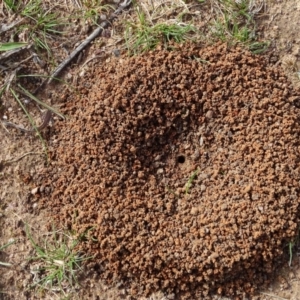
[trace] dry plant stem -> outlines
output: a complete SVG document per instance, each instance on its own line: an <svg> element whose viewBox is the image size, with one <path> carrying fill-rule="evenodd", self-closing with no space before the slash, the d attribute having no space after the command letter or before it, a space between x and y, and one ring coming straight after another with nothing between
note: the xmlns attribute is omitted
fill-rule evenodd
<svg viewBox="0 0 300 300"><path fill-rule="evenodd" d="M263 295L269 296L280 300L288 300L288 299L280 297L276 295L271 294L263 292L260 293Z"/></svg>
<svg viewBox="0 0 300 300"><path fill-rule="evenodd" d="M27 153L26 153L15 159L6 161L2 161L0 162L0 166L2 166L17 162L21 160L23 158L29 155L41 155L44 153L38 152L29 152Z"/></svg>
<svg viewBox="0 0 300 300"><path fill-rule="evenodd" d="M14 69L7 79L5 83L6 87L6 91L7 93L10 88L10 86L13 80L15 79L17 72L20 68L19 66L17 69L16 67L15 71Z"/></svg>
<svg viewBox="0 0 300 300"><path fill-rule="evenodd" d="M20 70L22 68L19 66L33 58L34 55L33 54L31 55L25 59L20 62L16 62L14 63L10 66L6 68L3 68L3 70L5 70L17 68L16 71Z"/></svg>
<svg viewBox="0 0 300 300"><path fill-rule="evenodd" d="M120 13L131 4L132 0L124 0L124 2L119 6L117 10L115 10L108 20L102 22L97 29L95 29L93 33L87 37L85 41L84 41L70 54L68 58L61 63L56 69L50 77L50 78L47 82L49 85L53 80L53 79L57 77L61 72L78 54L89 44L98 36L100 35L104 28L105 28L112 23L112 22L116 17L116 15Z"/></svg>
<svg viewBox="0 0 300 300"><path fill-rule="evenodd" d="M144 12L147 16L148 21L152 24L150 25L154 25L152 21L152 19L150 15L149 11L144 3L141 3L141 7L142 7Z"/></svg>
<svg viewBox="0 0 300 300"><path fill-rule="evenodd" d="M36 131L36 129L39 131L44 129L49 123L52 117L52 112L49 110L48 109L42 119L42 124L35 129L35 128L30 129L26 129L19 126L13 123L5 121L3 121L3 124L8 127L13 127L24 132L32 133Z"/></svg>
<svg viewBox="0 0 300 300"><path fill-rule="evenodd" d="M153 7L153 9L151 21L152 22L163 17L167 14L167 10L165 11L160 15L153 17L156 12L157 12L160 7L164 5L166 8L167 6L169 11L172 10L171 5L174 4L172 1L166 1L162 3L160 3L155 7ZM184 9L182 12L186 12L190 13L189 7L185 5L183 5ZM169 5L171 6L168 6ZM159 15L159 12L158 13Z"/></svg>
<svg viewBox="0 0 300 300"><path fill-rule="evenodd" d="M21 19L15 21L8 25L4 24L1 25L0 30L0 34L9 30L18 25L22 24L25 20L25 18L21 18Z"/></svg>
<svg viewBox="0 0 300 300"><path fill-rule="evenodd" d="M107 26L109 24L106 20L105 22L102 22L98 28L82 43L69 55L69 57L60 64L51 76L47 83L50 84L53 80L54 78L58 76L61 72L84 48L102 32L103 28Z"/></svg>

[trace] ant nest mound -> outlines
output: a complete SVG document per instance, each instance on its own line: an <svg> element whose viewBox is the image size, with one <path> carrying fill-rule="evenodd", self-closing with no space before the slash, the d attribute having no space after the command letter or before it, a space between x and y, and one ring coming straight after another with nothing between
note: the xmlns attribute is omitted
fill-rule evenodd
<svg viewBox="0 0 300 300"><path fill-rule="evenodd" d="M44 174L44 194L41 198L41 205L47 208L57 223L86 236L83 249L95 255L96 267L101 279L109 283L123 283L133 297L148 295L157 290L185 299L203 298L214 293L235 296L253 293L274 270L286 244L296 235L299 218L299 132L299 98L280 68L271 64L267 57L255 56L244 50L220 44L206 47L186 44L172 51L156 50L141 56L121 59L90 71L79 85L80 96L70 95L64 111L71 116L66 123L58 125L50 151L52 158L51 165Z"/></svg>

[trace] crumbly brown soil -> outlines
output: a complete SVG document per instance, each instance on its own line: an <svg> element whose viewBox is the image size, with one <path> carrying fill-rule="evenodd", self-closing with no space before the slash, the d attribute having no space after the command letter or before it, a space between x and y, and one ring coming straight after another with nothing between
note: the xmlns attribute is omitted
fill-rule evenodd
<svg viewBox="0 0 300 300"><path fill-rule="evenodd" d="M58 224L80 234L88 234L83 250L94 255L100 278L109 284L122 282L134 297L146 296L160 290L184 299L206 296L213 293L229 296L251 294L273 274L284 245L296 236L299 213L299 108L299 97L280 68L271 64L267 58L253 55L239 48L233 49L222 44L209 47L186 45L175 51L158 50L138 57L122 59L92 70L86 74L87 81L79 85L80 97L67 96L65 112L71 118L65 123L57 125L50 150L51 162L41 179L42 196L40 202Z"/></svg>
<svg viewBox="0 0 300 300"><path fill-rule="evenodd" d="M40 299L45 297L27 289L33 281L30 264L26 259L34 254L24 230L24 222L29 223L35 236L46 232L45 226L49 220L45 215L47 209L37 210L37 201L56 212L55 219L59 224L73 227L78 233L87 231L87 241L83 249L96 254L97 262L87 266L77 295L72 294L72 299L147 299L138 295L160 289L151 299L195 298L195 294L212 292L230 295L260 290L262 283L268 283L275 275L275 280L257 296L250 296L250 299L274 299L272 295L292 300L300 299L299 278L299 258L295 256L291 268L276 269L277 264L287 263L288 259L282 255L282 251L288 252L286 245L294 235L298 216L297 181L298 160L297 123L297 103L289 84L278 65L266 66L264 58L228 52L228 58L222 45L219 55L214 47L204 54L199 47L195 57L208 58L216 64L211 65L189 56L191 50L185 49L185 58L179 53L154 55L153 66L161 65L157 73L136 74L146 68L140 57L136 59L139 69L125 58L111 61L102 59L102 51L110 53L111 47L99 49L96 43L85 53L87 60L95 54L111 73L97 67L83 73L91 64L86 64L84 68L75 66L67 70L67 77L79 82L78 87L82 97L70 94L64 96L65 90L47 90L51 104L62 104L70 119L64 124L55 119L53 126L45 135L51 147L52 159L50 169L42 172L42 158L31 154L24 159L1 167L0 221L1 245L13 237L18 242L1 252L0 261L14 263L12 268L0 268L0 299ZM278 54L286 73L296 87L299 82L295 76L299 61L299 41L295 32L299 16L299 5L296 0L270 2L266 14L259 24L262 37L272 41L271 48ZM14 159L29 151L40 152L40 143L35 137L16 133L8 135L3 128L0 132L1 146L0 161ZM184 73L167 80L169 73L163 68L164 62L171 69L180 68L192 76L192 82L185 82ZM39 190L49 194L47 200L27 195L27 191L35 190L39 181ZM154 99L141 105L143 94L148 93ZM180 81L179 85L168 91L166 83ZM111 102L111 91L118 92L119 101ZM225 77L239 72L240 76L225 82ZM155 90L155 79L166 81ZM194 89L181 89L185 86L197 85L198 94ZM116 287L108 289L99 278ZM226 298L215 296L214 299L236 299L233 295ZM151 82L145 80L152 75L152 87L148 89ZM159 73L166 73L166 78L159 78ZM143 83L138 90L134 82ZM190 181L191 185L186 194L186 186ZM165 103L161 102L169 96L173 96ZM131 81L124 75L130 73ZM197 169L197 177L191 179ZM107 86L112 79L111 89ZM51 293L48 298L57 297Z"/></svg>

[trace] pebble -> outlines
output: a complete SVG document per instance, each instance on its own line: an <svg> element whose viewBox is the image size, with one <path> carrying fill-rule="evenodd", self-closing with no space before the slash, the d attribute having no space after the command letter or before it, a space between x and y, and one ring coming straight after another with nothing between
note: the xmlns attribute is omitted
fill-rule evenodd
<svg viewBox="0 0 300 300"><path fill-rule="evenodd" d="M210 119L214 117L214 114L212 110L208 110L206 114L206 118Z"/></svg>
<svg viewBox="0 0 300 300"><path fill-rule="evenodd" d="M31 194L34 195L39 191L39 187L36 187L31 190Z"/></svg>

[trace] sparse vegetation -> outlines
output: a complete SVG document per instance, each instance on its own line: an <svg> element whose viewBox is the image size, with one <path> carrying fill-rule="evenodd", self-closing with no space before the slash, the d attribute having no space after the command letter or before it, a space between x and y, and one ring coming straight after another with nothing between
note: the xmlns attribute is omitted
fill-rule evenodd
<svg viewBox="0 0 300 300"><path fill-rule="evenodd" d="M142 3L135 6L135 14L133 20L126 22L125 37L127 49L130 54L135 54L153 49L159 44L162 44L165 48L170 41L180 42L192 39L220 40L224 42L236 43L240 43L249 48L249 50L257 54L265 51L269 47L269 42L259 40L256 34L256 28L255 15L262 11L264 6L264 1L257 2L246 0L211 0L210 3L213 14L213 19L206 25L211 33L207 35L196 28L193 23L195 17L193 11L190 10L188 5L181 1L177 1L163 5L159 4L153 5L151 9L147 8ZM171 14L170 10L173 10L173 19L166 20L166 15ZM206 1L198 1L201 5L207 3ZM189 22L183 21L190 18Z"/></svg>
<svg viewBox="0 0 300 300"><path fill-rule="evenodd" d="M214 20L211 28L212 34L222 41L238 42L243 44L253 52L258 54L266 50L269 44L268 42L257 40L256 31L256 23L254 17L264 8L264 1L254 3L254 1L244 0L212 0L212 6L215 12Z"/></svg>
<svg viewBox="0 0 300 300"><path fill-rule="evenodd" d="M65 23L59 16L57 12L53 12L54 6L50 8L44 7L42 0L30 0L21 11L20 15L29 19L30 21L20 27L20 30L28 32L27 37L29 41L33 41L36 48L45 49L50 57L52 56L51 50L48 44L48 39L53 39L54 35L62 34L62 32L59 28Z"/></svg>
<svg viewBox="0 0 300 300"><path fill-rule="evenodd" d="M80 10L77 12L75 17L82 18L82 15L85 20L90 20L92 24L98 26L101 20L101 17L105 16L104 13L109 13L113 11L113 7L110 5L106 5L108 4L103 5L101 0L94 0L92 1L82 1Z"/></svg>
<svg viewBox="0 0 300 300"><path fill-rule="evenodd" d="M179 20L175 20L170 23L155 23L146 18L145 14L138 6L136 9L137 21L127 22L126 26L125 35L126 44L129 54L135 54L147 51L155 48L158 44L162 44L166 48L170 41L174 41L178 43L184 41L191 39L193 37L191 34L196 32L196 28L192 25L181 22Z"/></svg>
<svg viewBox="0 0 300 300"><path fill-rule="evenodd" d="M49 290L49 291L62 293L66 296L66 290L74 287L77 283L77 277L78 273L81 269L80 264L85 261L91 258L81 254L76 250L79 240L61 231L55 230L44 236L43 245L35 241L30 231L28 226L26 226L26 233L35 251L35 256L28 258L32 263L32 267L31 269L34 276L32 287L37 287L39 291Z"/></svg>
<svg viewBox="0 0 300 300"><path fill-rule="evenodd" d="M5 6L7 10L11 11L13 13L17 11L21 3L19 0L3 0Z"/></svg>
<svg viewBox="0 0 300 300"><path fill-rule="evenodd" d="M51 48L49 45L49 41L55 38L63 33L61 29L66 22L61 18L59 14L55 9L56 5L46 5L44 1L40 0L19 1L5 0L3 6L7 9L2 12L8 15L13 15L20 20L10 25L14 30L14 35L12 38L19 41L34 45L37 51L42 49L47 51L49 60L52 56Z"/></svg>

